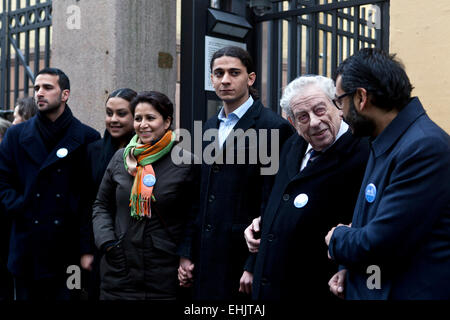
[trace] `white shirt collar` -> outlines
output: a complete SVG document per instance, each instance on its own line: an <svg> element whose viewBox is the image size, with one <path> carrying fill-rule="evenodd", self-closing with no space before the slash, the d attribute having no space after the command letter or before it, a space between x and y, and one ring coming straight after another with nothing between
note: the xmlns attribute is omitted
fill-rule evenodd
<svg viewBox="0 0 450 320"><path fill-rule="evenodd" d="M349 127L347 123L345 121L341 120L340 128L336 137L336 138L333 143L321 151L323 152L330 148L338 139L348 131ZM305 155L312 151L312 145L310 144L308 144L305 154Z"/></svg>
<svg viewBox="0 0 450 320"><path fill-rule="evenodd" d="M247 112L249 108L253 105L254 101L251 95L250 95L246 102L245 102L240 106L228 115L229 117L232 113L233 114L239 119ZM222 121L226 121L227 119L227 117L225 115L224 108L223 105L218 115L218 119Z"/></svg>

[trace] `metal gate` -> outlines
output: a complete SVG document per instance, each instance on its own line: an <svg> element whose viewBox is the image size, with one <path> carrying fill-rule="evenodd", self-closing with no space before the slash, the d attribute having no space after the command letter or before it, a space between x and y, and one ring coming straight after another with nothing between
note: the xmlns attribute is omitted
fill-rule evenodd
<svg viewBox="0 0 450 320"><path fill-rule="evenodd" d="M264 104L271 107L276 113L281 113L279 102L283 88L292 80L303 74L319 74L329 77L333 75L339 63L362 47L377 47L389 51L389 0L297 0L283 1L271 0L272 8L270 12L256 18L257 37L256 46L258 78L257 86L261 89L261 97Z"/></svg>
<svg viewBox="0 0 450 320"><path fill-rule="evenodd" d="M19 96L27 96L32 94L33 90L34 75L41 69L50 65L50 43L52 18L51 14L52 10L52 1L31 0L2 0L0 11L0 109L9 110L15 103Z"/></svg>

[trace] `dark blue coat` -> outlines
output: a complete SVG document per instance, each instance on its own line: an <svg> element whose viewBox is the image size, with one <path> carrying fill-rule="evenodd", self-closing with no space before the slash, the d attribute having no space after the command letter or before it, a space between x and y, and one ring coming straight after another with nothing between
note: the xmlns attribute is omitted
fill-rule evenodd
<svg viewBox="0 0 450 320"><path fill-rule="evenodd" d="M419 100L415 97L397 116L372 143L368 164L355 209L351 228L345 227L336 228L330 242L330 252L333 258L348 269L345 289L346 299L450 299L450 137L428 118ZM377 265L380 269L381 289L369 289L367 282L374 283L369 277L374 273L367 268L372 265ZM367 193L366 189L369 184L375 186L376 192Z"/></svg>
<svg viewBox="0 0 450 320"><path fill-rule="evenodd" d="M368 140L353 137L350 129L325 152L300 172L300 166L308 145L306 141L296 133L286 143L282 152L280 166L266 209L262 218L261 241L254 269L253 298L259 300L291 300L313 299L319 301L332 297L328 287L328 281L337 270L337 265L327 258L324 238L329 229L340 223L350 223L369 154ZM294 205L295 198L302 193L308 196L308 200L304 206L299 208Z"/></svg>
<svg viewBox="0 0 450 320"><path fill-rule="evenodd" d="M84 214L88 213L86 183L89 172L86 157L86 145L100 137L99 133L74 118L65 135L49 154L37 128L38 117L36 116L28 121L10 128L0 146L0 200L5 212L12 218L12 228L8 264L9 269L15 276L25 276L37 279L65 274L68 265L79 264L80 255L90 251L89 242L85 242L87 229L82 228L88 219ZM56 153L60 148L67 148L68 155L60 159Z"/></svg>
<svg viewBox="0 0 450 320"><path fill-rule="evenodd" d="M255 145L247 141L240 149L238 143L233 154L234 164L212 164L202 163L201 176L200 207L195 227L194 248L192 253L195 265L194 274L195 298L205 300L218 300L231 299L238 294L239 280L244 270L245 262L249 254L244 237L243 232L253 219L261 215L265 201L270 192L272 186L274 175L261 175L261 168L263 164L258 160L253 164L249 164L249 152L258 150L262 140L258 140ZM293 128L287 121L269 109L264 107L261 102L256 101L235 125L234 130L241 129L245 131L249 129L279 129L279 141L280 147L293 134ZM212 128L217 129L219 125L219 119L215 116L204 124L204 131ZM237 164L236 153L237 148L241 152L247 155L246 164ZM226 149L224 153L224 162L230 150ZM210 143L206 141L203 146L203 150ZM229 136L224 145L230 140Z"/></svg>

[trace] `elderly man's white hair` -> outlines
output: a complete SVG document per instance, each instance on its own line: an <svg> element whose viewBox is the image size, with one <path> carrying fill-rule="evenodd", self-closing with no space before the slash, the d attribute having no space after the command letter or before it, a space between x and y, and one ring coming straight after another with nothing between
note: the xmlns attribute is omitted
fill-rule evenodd
<svg viewBox="0 0 450 320"><path fill-rule="evenodd" d="M323 76L317 75L305 75L297 78L289 83L285 88L282 96L280 101L280 105L285 113L290 117L293 118L293 114L290 105L291 100L303 92L305 88L314 85L318 86L330 99L334 99L336 89L333 80L329 78Z"/></svg>

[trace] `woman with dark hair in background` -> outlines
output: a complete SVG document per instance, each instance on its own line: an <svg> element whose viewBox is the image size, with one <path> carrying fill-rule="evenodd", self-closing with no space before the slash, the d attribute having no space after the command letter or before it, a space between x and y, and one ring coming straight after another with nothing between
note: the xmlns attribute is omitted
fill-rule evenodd
<svg viewBox="0 0 450 320"><path fill-rule="evenodd" d="M92 143L88 147L88 158L90 162L91 174L92 180L90 185L93 203L97 194L98 188L111 158L118 149L125 147L134 135L133 120L130 104L137 94L134 90L127 88L122 88L114 91L108 96L105 106L106 115L105 122L105 130L103 138ZM95 246L92 238L92 245L94 249L94 261L85 261L84 270L90 270L90 274L82 278L89 281L85 282L83 287L87 287L88 295L88 300L98 300L100 280L99 277L99 263L101 256L99 252L95 250ZM92 230L87 231L92 235Z"/></svg>
<svg viewBox="0 0 450 320"><path fill-rule="evenodd" d="M188 164L174 164L171 154L186 156L192 160L193 156L177 145L175 133L170 129L173 119L173 105L166 95L158 92L150 91L140 93L131 103L136 134L125 149L118 150L109 163L99 189L93 208L93 226L96 246L104 253L100 263L101 287L100 300L173 300L177 298L178 285L177 274L179 259L177 248L185 229L185 225L192 207L193 198L196 193L193 160Z"/></svg>
<svg viewBox="0 0 450 320"><path fill-rule="evenodd" d="M134 90L127 88L114 90L108 97L106 103L106 113L105 124L106 128L104 134L103 139L95 141L89 145L88 150L89 158L91 161L92 175L96 191L97 190L109 162L114 154L117 150L126 146L134 135L133 120L130 104L137 94Z"/></svg>
<svg viewBox="0 0 450 320"><path fill-rule="evenodd" d="M0 143L5 135L7 130L12 124L11 122L5 119L1 118L0 119Z"/></svg>
<svg viewBox="0 0 450 320"><path fill-rule="evenodd" d="M15 107L14 112L14 119L13 123L14 125L27 121L37 113L38 109L36 105L33 97L25 97L23 98L18 100Z"/></svg>

